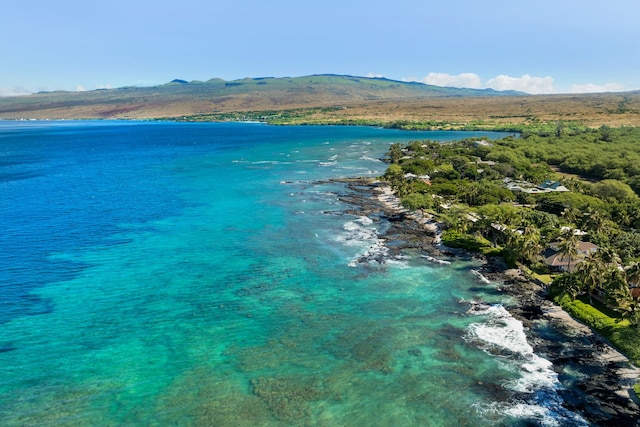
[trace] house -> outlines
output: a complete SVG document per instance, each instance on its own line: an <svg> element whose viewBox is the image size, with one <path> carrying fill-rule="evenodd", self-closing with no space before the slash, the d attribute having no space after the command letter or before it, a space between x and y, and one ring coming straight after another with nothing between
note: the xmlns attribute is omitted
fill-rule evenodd
<svg viewBox="0 0 640 427"><path fill-rule="evenodd" d="M563 234L570 231L571 230L573 230L573 235L579 236L583 236L588 235L588 233L579 229L575 229L571 227L567 226L561 226L560 228L561 234Z"/></svg>
<svg viewBox="0 0 640 427"><path fill-rule="evenodd" d="M474 141L473 145L475 148L482 147L490 147L494 144L492 144L485 140Z"/></svg>
<svg viewBox="0 0 640 427"><path fill-rule="evenodd" d="M577 244L577 249L578 255L582 255L586 256L596 252L600 249L598 246L590 242L578 241ZM560 251L561 241L557 241L549 244L550 248L556 251Z"/></svg>
<svg viewBox="0 0 640 427"><path fill-rule="evenodd" d="M421 175L417 177L425 183L429 185L431 185L430 175Z"/></svg>
<svg viewBox="0 0 640 427"><path fill-rule="evenodd" d="M541 184L537 186L539 188L543 190L558 192L569 192L570 190L560 183L561 182L550 180L546 180Z"/></svg>
<svg viewBox="0 0 640 427"><path fill-rule="evenodd" d="M550 190L538 188L527 183L520 183L515 182L507 184L506 188L515 193L520 192L530 194L539 194L546 193L550 192Z"/></svg>
<svg viewBox="0 0 640 427"><path fill-rule="evenodd" d="M540 194L554 192L568 192L571 191L557 181L548 180L539 185L535 185L526 181L514 180L506 177L503 181L505 184L506 188L514 192L521 192L529 194Z"/></svg>
<svg viewBox="0 0 640 427"><path fill-rule="evenodd" d="M533 184L526 181L517 180L513 180L509 178L505 178L503 181L505 184L506 188L515 193L521 192L531 194L538 194L550 192L552 190L545 189L541 189Z"/></svg>
<svg viewBox="0 0 640 427"><path fill-rule="evenodd" d="M485 160L480 159L482 158L475 158L477 159L473 162L470 163L473 164L480 165L495 166L497 163L495 161Z"/></svg>
<svg viewBox="0 0 640 427"><path fill-rule="evenodd" d="M577 245L577 255L575 259L569 260L564 253L560 251L560 242L552 242L549 246L542 254L545 263L552 271L573 272L578 264L587 256L599 250L598 246L590 242L579 241Z"/></svg>

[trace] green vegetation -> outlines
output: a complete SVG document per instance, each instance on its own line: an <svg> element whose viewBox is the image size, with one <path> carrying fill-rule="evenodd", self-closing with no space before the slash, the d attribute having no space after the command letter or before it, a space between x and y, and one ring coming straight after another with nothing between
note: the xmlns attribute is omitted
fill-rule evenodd
<svg viewBox="0 0 640 427"><path fill-rule="evenodd" d="M325 108L310 108L292 109L276 111L271 110L263 111L229 112L189 115L174 119L175 121L188 122L226 122L231 121L235 122L244 121L257 121L275 125L292 124L304 123L305 124L330 124L328 123L314 123L313 116L320 113L324 113L341 110L341 108L335 107L327 107Z"/></svg>
<svg viewBox="0 0 640 427"><path fill-rule="evenodd" d="M485 130L489 131L518 133L525 132L551 132L556 125L538 123L517 125L511 124L501 125L491 121L476 120L467 122L455 122L444 120L395 120L356 118L341 115L345 112L345 107L318 107L316 108L303 108L275 110L217 112L201 114L191 114L178 117L165 117L156 120L171 120L183 122L217 122L240 121L257 121L273 125L330 125L353 126L370 126L413 131L436 130L476 131ZM585 127L575 125L574 129L586 129Z"/></svg>
<svg viewBox="0 0 640 427"><path fill-rule="evenodd" d="M446 230L442 236L442 242L447 246L454 248L460 248L471 251L480 252L488 256L502 256L502 248L494 248L490 241L480 236L474 236L466 234L463 234L455 230Z"/></svg>
<svg viewBox="0 0 640 427"><path fill-rule="evenodd" d="M604 126L598 129L585 129L569 128L558 124L554 132L543 132L535 134L530 132L523 133L521 139L497 143L495 149L491 150L491 158L500 158L537 163L543 163L556 167L559 171L580 176L587 180L609 180L601 183L602 189L591 189L595 192L600 191L605 192L605 198L625 197L628 189L620 186L620 182L627 184L638 193L640 189L640 150L638 144L640 137L640 129L634 127L612 128Z"/></svg>
<svg viewBox="0 0 640 427"><path fill-rule="evenodd" d="M569 296L558 297L554 300L566 311L583 323L591 327L607 339L617 348L625 354L636 365L640 365L640 335L637 328L631 326L629 320L622 320L614 314L610 316L587 302L580 299L572 300Z"/></svg>
<svg viewBox="0 0 640 427"><path fill-rule="evenodd" d="M384 176L407 208L432 212L444 224L443 243L449 246L503 257L512 266L519 266L531 277L551 285L557 301L569 312L604 335L636 363L640 364L640 299L631 297L631 287L640 285L640 188L640 128L613 128L585 129L559 124L554 131L526 132L519 138L511 136L495 141L460 140L456 142L414 141L404 146L393 144L388 151L389 166ZM561 271L557 271L557 265L542 256L545 252L559 255ZM560 191L542 190L544 182Z"/></svg>
<svg viewBox="0 0 640 427"><path fill-rule="evenodd" d="M232 112L225 112L189 115L175 118L162 118L157 120L171 120L183 122L216 122L239 121L257 121L273 125L329 125L352 126L371 126L392 129L411 130L415 131L434 130L479 131L483 130L503 132L520 132L525 126L497 125L495 123L478 121L467 123L455 123L448 121L437 120L425 121L391 121L372 119L341 117L329 114L345 111L343 107L323 107L321 108L302 108L298 109Z"/></svg>

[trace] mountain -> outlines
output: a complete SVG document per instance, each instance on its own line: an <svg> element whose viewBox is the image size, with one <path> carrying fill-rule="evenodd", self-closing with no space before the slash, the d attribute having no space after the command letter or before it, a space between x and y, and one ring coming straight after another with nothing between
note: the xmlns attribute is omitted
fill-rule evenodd
<svg viewBox="0 0 640 427"><path fill-rule="evenodd" d="M216 79L188 82L178 78L166 84L150 87L127 87L78 92L43 92L25 96L0 98L0 119L21 118L143 118L176 117L191 115L233 112L260 111L324 107L338 107L382 101L396 101L441 98L464 98L518 96L528 96L520 92L437 87L415 82L404 82L385 79L326 74L291 78L248 78L231 81Z"/></svg>

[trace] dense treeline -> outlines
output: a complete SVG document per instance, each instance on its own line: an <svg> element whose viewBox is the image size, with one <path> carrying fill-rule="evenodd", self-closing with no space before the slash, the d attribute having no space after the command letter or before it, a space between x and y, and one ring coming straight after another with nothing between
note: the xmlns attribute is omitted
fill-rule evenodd
<svg viewBox="0 0 640 427"><path fill-rule="evenodd" d="M520 264L540 275L555 277L553 289L571 301L582 298L586 304L601 304L618 312L618 325L640 325L640 301L631 297L631 286L640 285L640 194L640 128L623 128L577 129L559 125L552 131L523 133L521 137L510 136L491 142L470 139L449 143L430 141L414 141L404 146L397 144L391 146L388 153L390 164L384 176L391 184L405 207L415 210L426 210L436 215L446 227L443 237L445 244L481 251L488 255L501 255L511 265ZM573 266L562 274L552 271L542 255L552 243ZM533 188L549 180L562 184L571 191L553 192L512 190L506 184L517 182L521 188ZM590 242L600 247L596 253L578 255L579 241ZM635 342L634 347L640 361L640 342Z"/></svg>
<svg viewBox="0 0 640 427"><path fill-rule="evenodd" d="M612 179L624 182L633 188L636 193L640 194L640 128L633 127L613 128L604 126L598 129L583 129L573 128L559 124L553 132L545 132L536 134L524 132L521 138L508 138L497 142L487 155L491 159L501 159L505 161L537 163L545 163L555 167L562 172L575 174L588 179L597 180Z"/></svg>

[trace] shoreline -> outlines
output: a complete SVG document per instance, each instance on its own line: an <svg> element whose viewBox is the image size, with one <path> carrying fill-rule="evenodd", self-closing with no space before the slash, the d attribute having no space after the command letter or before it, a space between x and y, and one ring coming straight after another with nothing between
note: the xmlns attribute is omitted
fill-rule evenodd
<svg viewBox="0 0 640 427"><path fill-rule="evenodd" d="M368 179L342 180L356 195L344 199L362 210L356 214L371 215L377 213L390 222L391 227L381 238L387 241L395 241L394 250L415 249L421 252L434 263L443 258L472 257L483 262L479 272L491 281L500 283L500 292L513 298L514 304L504 304L510 314L524 325L528 341L536 353L553 363L553 367L565 389L557 391L563 398L567 409L577 412L590 423L603 426L640 425L640 402L633 390L633 384L640 381L640 369L631 364L628 358L612 346L606 339L575 319L548 298L544 287L526 278L519 269L509 269L501 258L489 258L457 249L441 248L439 236L441 225L432 216L410 211L402 207L398 198L385 182ZM576 378L570 372L583 373ZM564 339L558 340L558 335Z"/></svg>

